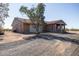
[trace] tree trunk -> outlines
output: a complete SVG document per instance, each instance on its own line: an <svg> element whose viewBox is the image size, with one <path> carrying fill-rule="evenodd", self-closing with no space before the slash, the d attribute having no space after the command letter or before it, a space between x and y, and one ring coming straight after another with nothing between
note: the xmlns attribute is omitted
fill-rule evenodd
<svg viewBox="0 0 79 59"><path fill-rule="evenodd" d="M39 29L39 23L37 23L36 26L36 33L39 34L40 34Z"/></svg>

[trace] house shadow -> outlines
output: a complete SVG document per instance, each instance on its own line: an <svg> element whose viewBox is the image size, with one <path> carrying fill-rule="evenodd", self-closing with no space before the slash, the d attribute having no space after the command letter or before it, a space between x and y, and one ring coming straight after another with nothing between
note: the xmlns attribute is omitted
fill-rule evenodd
<svg viewBox="0 0 79 59"><path fill-rule="evenodd" d="M78 39L74 39L66 37L57 36L57 35L45 34L37 34L37 35L32 37L33 39L42 38L40 39L51 40L58 40L65 41L77 44L78 46L79 44L79 40Z"/></svg>

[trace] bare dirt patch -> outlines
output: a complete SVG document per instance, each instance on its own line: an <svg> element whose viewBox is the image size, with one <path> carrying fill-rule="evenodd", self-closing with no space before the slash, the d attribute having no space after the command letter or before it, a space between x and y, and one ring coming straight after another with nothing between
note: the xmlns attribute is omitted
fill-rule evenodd
<svg viewBox="0 0 79 59"><path fill-rule="evenodd" d="M23 38L24 36L28 38L28 37L32 35L27 35L16 33L8 31L6 32L5 33L5 34L0 36L0 39L3 39L1 40L0 41L0 45L2 43L8 43L21 40L25 40Z"/></svg>
<svg viewBox="0 0 79 59"><path fill-rule="evenodd" d="M79 34L79 31L69 31L67 32L72 33Z"/></svg>

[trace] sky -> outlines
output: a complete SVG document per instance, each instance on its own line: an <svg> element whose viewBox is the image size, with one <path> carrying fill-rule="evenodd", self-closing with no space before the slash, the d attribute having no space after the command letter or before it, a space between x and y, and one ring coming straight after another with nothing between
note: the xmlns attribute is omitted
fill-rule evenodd
<svg viewBox="0 0 79 59"><path fill-rule="evenodd" d="M45 14L44 12L45 17L45 21L51 21L58 20L62 20L67 24L66 27L67 28L74 28L79 29L79 4L77 3L45 3L46 7L45 5ZM5 19L5 23L4 28L12 28L11 25L14 19L14 17L27 18L25 19L29 18L25 15L22 15L19 11L20 7L23 5L29 7L27 8L36 7L37 4L35 3L12 3L10 4L9 5L9 17Z"/></svg>

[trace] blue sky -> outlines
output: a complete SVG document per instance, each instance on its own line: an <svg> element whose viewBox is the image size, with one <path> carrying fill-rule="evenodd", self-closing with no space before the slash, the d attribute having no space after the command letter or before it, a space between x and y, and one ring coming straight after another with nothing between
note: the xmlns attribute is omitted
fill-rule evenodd
<svg viewBox="0 0 79 59"><path fill-rule="evenodd" d="M45 20L51 21L56 20L60 20L61 19L65 21L67 25L66 27L69 28L79 28L79 4L75 3L46 3L48 4L44 4L46 5L45 10L45 15L44 13L45 17ZM20 6L22 5L26 6L30 8L37 5L38 4L30 3L22 3L24 4L20 3L13 3L9 4L9 10L10 8L9 13L9 17L5 20L5 24L4 27L7 28L11 28L11 25L13 21L14 17L29 18L25 15L22 15L19 11Z"/></svg>

